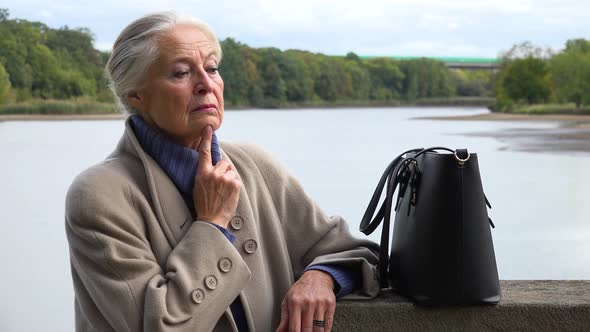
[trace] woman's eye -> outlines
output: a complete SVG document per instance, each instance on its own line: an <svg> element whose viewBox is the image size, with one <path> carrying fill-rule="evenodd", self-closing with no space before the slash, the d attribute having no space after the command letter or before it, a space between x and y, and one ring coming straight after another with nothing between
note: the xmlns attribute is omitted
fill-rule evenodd
<svg viewBox="0 0 590 332"><path fill-rule="evenodd" d="M213 67L209 67L207 70L209 73L214 74L219 72L219 68L215 66L211 66Z"/></svg>
<svg viewBox="0 0 590 332"><path fill-rule="evenodd" d="M185 77L190 73L187 71L179 71L175 72L174 76L177 78L181 78Z"/></svg>

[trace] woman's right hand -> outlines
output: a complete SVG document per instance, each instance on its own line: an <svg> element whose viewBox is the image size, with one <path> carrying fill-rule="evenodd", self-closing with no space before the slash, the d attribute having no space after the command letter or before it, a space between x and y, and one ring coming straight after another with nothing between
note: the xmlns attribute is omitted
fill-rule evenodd
<svg viewBox="0 0 590 332"><path fill-rule="evenodd" d="M214 167L212 164L211 149L212 135L212 127L206 126L203 131L198 150L199 154L199 159L193 192L193 199L197 217L200 221L207 221L222 227L227 228L229 221L234 215L238 202L241 185L241 183L236 172L228 161L222 159Z"/></svg>

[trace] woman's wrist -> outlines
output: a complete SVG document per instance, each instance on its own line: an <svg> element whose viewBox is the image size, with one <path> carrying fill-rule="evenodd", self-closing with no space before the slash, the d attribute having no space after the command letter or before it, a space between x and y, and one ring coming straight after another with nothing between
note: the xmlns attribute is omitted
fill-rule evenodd
<svg viewBox="0 0 590 332"><path fill-rule="evenodd" d="M303 274L302 279L308 277L320 282L325 285L332 290L334 290L336 284L333 277L328 273L324 271L318 270L308 270Z"/></svg>
<svg viewBox="0 0 590 332"><path fill-rule="evenodd" d="M204 221L215 225L221 227L225 229L227 229L229 224L229 219L216 217L212 217L202 216L204 217L199 216L198 220L200 221Z"/></svg>

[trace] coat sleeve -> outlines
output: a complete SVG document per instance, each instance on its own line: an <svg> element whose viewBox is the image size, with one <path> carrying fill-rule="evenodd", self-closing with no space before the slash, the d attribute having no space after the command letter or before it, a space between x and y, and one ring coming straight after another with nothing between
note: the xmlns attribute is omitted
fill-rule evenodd
<svg viewBox="0 0 590 332"><path fill-rule="evenodd" d="M306 193L300 184L286 169L281 163L259 147L254 145L247 145L248 154L253 158L259 169L271 194L285 237L294 273L296 278L300 277L307 266L320 264L339 266L361 273L362 288L346 298L352 298L359 297L363 298L376 296L379 291L376 268L378 261L379 246L371 241L353 237L348 228L347 223L341 216L328 216L320 208Z"/></svg>
<svg viewBox="0 0 590 332"><path fill-rule="evenodd" d="M77 311L95 331L211 331L217 322L250 278L251 273L238 252L219 230L205 222L193 222L183 239L177 244L164 262L157 260L153 252L144 220L149 205L144 196L135 192L128 179L103 170L91 170L80 175L71 186L66 199L66 232L69 243L72 272L76 294ZM231 270L222 272L219 266L221 259L229 259ZM77 329L87 329L77 325Z"/></svg>

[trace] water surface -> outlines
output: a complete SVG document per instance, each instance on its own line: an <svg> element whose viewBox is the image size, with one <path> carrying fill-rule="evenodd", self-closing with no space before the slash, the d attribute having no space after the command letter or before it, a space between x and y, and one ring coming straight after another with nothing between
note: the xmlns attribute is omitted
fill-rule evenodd
<svg viewBox="0 0 590 332"><path fill-rule="evenodd" d="M410 148L440 145L456 148L463 147L477 153L485 191L493 206L490 214L497 227L493 232L500 277L504 279L590 279L590 156L577 154L528 153L507 150L505 144L493 138L457 135L462 133L487 132L518 128L550 128L552 124L526 123L408 120L418 116L470 115L487 111L477 108L358 108L352 109L265 111L256 110L227 112L224 124L218 134L221 140L256 142L278 157L327 213L342 215L348 220L352 232L360 236L358 224L385 166L399 153ZM64 224L64 200L67 188L77 173L102 159L113 150L123 131L123 121L0 122L0 195L2 230L0 234L0 253L4 266L0 281L0 331L73 331L73 294ZM378 241L378 231L370 237Z"/></svg>

